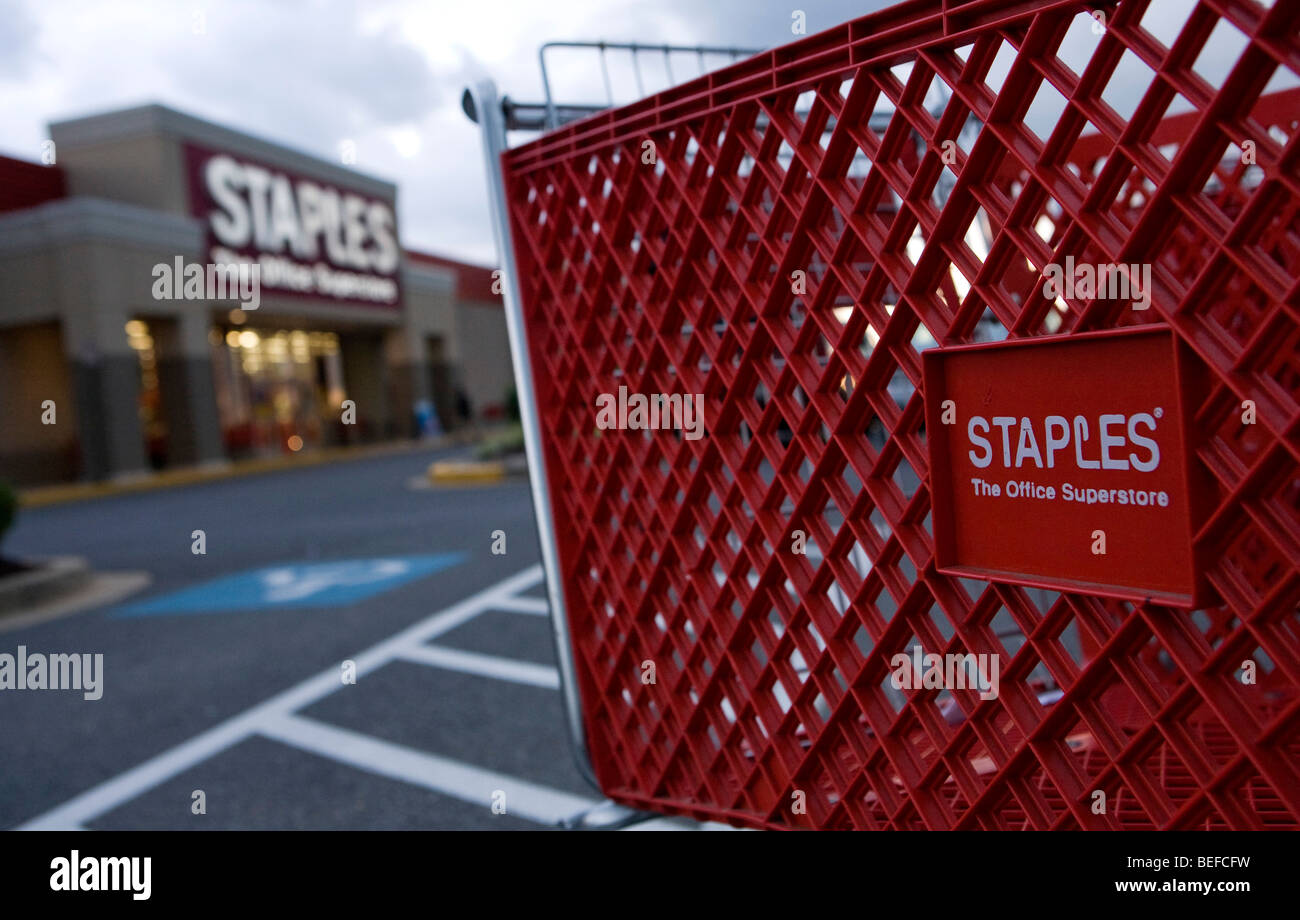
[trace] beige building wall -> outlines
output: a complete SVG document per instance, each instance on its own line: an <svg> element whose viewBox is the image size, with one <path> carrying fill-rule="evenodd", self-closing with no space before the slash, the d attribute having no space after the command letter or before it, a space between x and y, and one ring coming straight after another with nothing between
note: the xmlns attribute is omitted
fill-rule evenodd
<svg viewBox="0 0 1300 920"><path fill-rule="evenodd" d="M415 406L428 403L437 414L441 427L445 430L454 426L455 420L450 414L452 408L435 388L436 369L430 361L429 342L436 337L448 341L455 337L455 275L446 269L414 263L408 259L403 266L401 278L406 305L405 322L400 331L390 335L387 346L391 390L395 402L409 407L413 424Z"/></svg>
<svg viewBox="0 0 1300 920"><path fill-rule="evenodd" d="M513 382L511 356L504 311L499 304L458 301L456 307L456 328L454 360L459 368L464 388L476 419L481 417L486 410L493 407L504 409L506 393Z"/></svg>
<svg viewBox="0 0 1300 920"><path fill-rule="evenodd" d="M139 413L139 362L123 327L133 318L150 319L167 425L169 463L219 462L224 459L209 332L226 321L236 303L153 299L154 265L206 261L206 228L203 219L191 215L182 144L190 141L396 203L394 184L155 104L51 125L57 165L65 171L68 197L0 215L0 386L0 476L5 476L4 456L79 448L81 474L88 478L135 475L147 467ZM487 407L502 406L512 376L504 313L499 304L468 303L457 298L457 268L404 258L400 268L403 307L366 306L264 292L258 310L245 312L248 328L329 330L339 334L347 393L370 424L367 437L405 437L415 434L416 408L433 404L436 387L443 390L438 412L445 425L455 425L453 392L463 390L477 419ZM54 431L32 428L42 399L56 399L59 419Z"/></svg>
<svg viewBox="0 0 1300 920"><path fill-rule="evenodd" d="M49 125L58 163L66 172L70 196L84 195L122 201L175 214L189 215L188 184L180 145L187 140L208 148L242 154L274 166L392 201L396 198L396 185L344 166L156 104L62 121Z"/></svg>
<svg viewBox="0 0 1300 920"><path fill-rule="evenodd" d="M174 138L160 135L108 138L96 141L78 142L65 138L61 146L58 139L66 133L54 125L53 132L59 166L64 167L69 196L84 196L121 201L173 214L187 214L187 192L180 147Z"/></svg>
<svg viewBox="0 0 1300 920"><path fill-rule="evenodd" d="M0 328L0 393L5 394L0 405L0 475L19 481L30 482L70 478L79 471L77 420L68 363L64 356L59 323L48 323Z"/></svg>
<svg viewBox="0 0 1300 920"><path fill-rule="evenodd" d="M158 301L153 298L153 266L179 255L188 260L198 259L202 235L197 221L103 199L69 198L0 216L0 333L35 323L51 324L57 329L62 362L45 365L48 372L62 377L66 404L58 407L57 435L46 433L41 443L74 441L81 447L81 472L90 479L143 473L146 465L139 415L139 362L125 335L125 323L136 316L165 316L190 332L187 348L174 347L160 357L194 365L184 379L203 394L204 372L196 345L206 333L209 304L184 301ZM204 412L201 399L198 408L188 414L192 426L184 450L197 462L219 458L221 449L214 411ZM3 400L6 415L25 416L35 410L26 403L39 395L26 386L17 397Z"/></svg>

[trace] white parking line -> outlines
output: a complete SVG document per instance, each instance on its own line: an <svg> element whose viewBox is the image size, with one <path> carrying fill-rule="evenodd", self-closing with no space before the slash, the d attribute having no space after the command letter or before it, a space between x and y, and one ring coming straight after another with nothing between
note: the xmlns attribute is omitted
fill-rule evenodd
<svg viewBox="0 0 1300 920"><path fill-rule="evenodd" d="M19 830L76 829L211 757L251 737L265 726L344 687L337 664L220 724L207 731L79 795L69 801L18 826ZM542 579L542 568L536 564L444 610L430 616L353 657L358 678L402 656L408 649L418 646L465 623L488 608L496 608L518 591L526 590Z"/></svg>
<svg viewBox="0 0 1300 920"><path fill-rule="evenodd" d="M558 670L553 667L522 661L437 646L422 645L406 648L400 653L399 659L474 675L557 690L560 686Z"/></svg>
<svg viewBox="0 0 1300 920"><path fill-rule="evenodd" d="M317 754L371 773L395 779L473 804L491 807L494 793L504 792L504 813L544 824L558 824L560 820L596 805L595 801L485 769L468 765L300 716L287 715L267 719L259 731L265 736L308 752Z"/></svg>
<svg viewBox="0 0 1300 920"><path fill-rule="evenodd" d="M550 611L548 602L544 599L522 596L515 596L498 601L493 605L494 609L519 613L542 616L549 616Z"/></svg>

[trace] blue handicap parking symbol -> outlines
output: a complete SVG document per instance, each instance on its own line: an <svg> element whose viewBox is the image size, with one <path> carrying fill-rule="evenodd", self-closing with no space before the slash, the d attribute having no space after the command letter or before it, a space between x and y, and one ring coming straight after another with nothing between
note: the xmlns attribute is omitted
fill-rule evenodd
<svg viewBox="0 0 1300 920"><path fill-rule="evenodd" d="M219 578L118 609L113 615L128 617L292 607L338 606L353 603L458 564L466 558L464 553L394 557L277 565Z"/></svg>

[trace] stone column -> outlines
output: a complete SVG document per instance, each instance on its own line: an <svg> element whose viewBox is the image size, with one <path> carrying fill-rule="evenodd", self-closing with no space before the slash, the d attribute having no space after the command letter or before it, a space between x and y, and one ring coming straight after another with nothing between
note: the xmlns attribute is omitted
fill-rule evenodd
<svg viewBox="0 0 1300 920"><path fill-rule="evenodd" d="M385 349L388 367L389 389L391 396L391 417L394 436L409 438L419 436L416 424L416 410L422 404L432 407L429 379L429 370L422 339L410 329L403 328L393 330L387 334Z"/></svg>
<svg viewBox="0 0 1300 920"><path fill-rule="evenodd" d="M125 312L106 312L95 314L93 324L64 322L65 342L71 374L79 437L82 449L84 477L92 480L129 477L145 473L147 469L139 410L140 386L138 358L128 345L124 328L127 317ZM114 326L117 332L115 338L111 332Z"/></svg>
<svg viewBox="0 0 1300 920"><path fill-rule="evenodd" d="M340 343L346 397L354 401L356 408L356 425L346 429L349 442L359 440L375 441L389 437L393 416L389 395L389 384L382 339L378 334L341 334Z"/></svg>
<svg viewBox="0 0 1300 920"><path fill-rule="evenodd" d="M211 327L210 312L204 303L184 303L184 308L173 318L150 322L155 348L164 415L168 433L168 466L225 462L208 335Z"/></svg>

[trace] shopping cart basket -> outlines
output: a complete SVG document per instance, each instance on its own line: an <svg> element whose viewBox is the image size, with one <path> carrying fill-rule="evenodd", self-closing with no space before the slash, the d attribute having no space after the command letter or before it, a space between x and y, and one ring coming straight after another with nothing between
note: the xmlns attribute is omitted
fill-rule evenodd
<svg viewBox="0 0 1300 920"><path fill-rule="evenodd" d="M563 123L552 99L536 140L506 149L513 108L482 83L466 103L482 126L530 468L571 729L582 765L609 798L635 808L768 828L1252 828L1300 826L1300 176L1300 5L1236 0L1081 2L912 0L627 104ZM1168 331L1198 385L1185 425L1201 514L1190 536L1209 600L1196 608L1028 579L968 577L936 563L923 353L992 338L1076 337L1139 325ZM898 688L891 662L917 648L1000 659L1001 691L987 699L971 688ZM612 429L597 424L598 398L619 392L702 395L705 431ZM1110 295L1048 296L1044 270L1065 261L1150 267L1149 309Z"/></svg>

